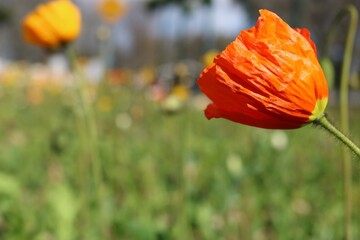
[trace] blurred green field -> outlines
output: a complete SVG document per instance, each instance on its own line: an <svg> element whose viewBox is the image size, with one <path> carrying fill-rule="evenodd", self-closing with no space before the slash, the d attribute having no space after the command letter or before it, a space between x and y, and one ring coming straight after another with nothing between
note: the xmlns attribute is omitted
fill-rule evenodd
<svg viewBox="0 0 360 240"><path fill-rule="evenodd" d="M158 104L147 100L145 91L124 85L114 86L103 84L96 91L93 104L98 130L99 156L93 156L98 151L82 146L88 135L82 130L85 124L74 106L78 104L70 91L57 92L45 91L40 103L32 104L27 87L19 88L0 86L0 239L14 240L19 239L49 240L82 239L132 239L136 240L161 239L277 239L281 240L294 239L338 240L343 238L342 166L340 145L326 133L311 126L291 131L277 131L257 129L222 120L207 120L201 111L193 107L194 102L190 101L181 111L171 114L164 112ZM354 198L353 239L360 239L360 165L354 158ZM360 136L360 109L352 109L351 114L352 137L359 142ZM329 109L330 119L337 123L337 113L335 109Z"/></svg>

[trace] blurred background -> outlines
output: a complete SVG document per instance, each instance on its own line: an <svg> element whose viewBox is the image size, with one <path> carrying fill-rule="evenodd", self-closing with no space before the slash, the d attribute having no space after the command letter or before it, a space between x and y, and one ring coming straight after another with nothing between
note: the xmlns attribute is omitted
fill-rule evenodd
<svg viewBox="0 0 360 240"><path fill-rule="evenodd" d="M320 53L325 36L331 22L340 8L347 3L352 3L358 7L360 3L353 0L338 1L334 0L327 0L323 2L304 1L296 0L263 2L255 0L251 1L243 0L141 0L125 0L121 2L125 7L118 18L110 23L113 32L111 36L116 54L116 64L137 67L146 64L157 64L187 58L193 58L197 59L209 49L223 49L230 41L236 37L240 30L251 27L256 22L258 15L258 9L265 8L275 12L293 27L307 27L311 32L312 38L318 46ZM43 51L32 46L25 44L21 36L21 21L26 14L38 4L45 1L29 0L25 2L16 0L2 0L0 4L0 49L1 57L15 59L43 60L45 56ZM105 25L110 25L99 11L100 0L77 0L76 2L81 9L83 16L83 27L81 36L77 41L76 45L82 55L92 57L97 56L99 52L99 42L105 33L101 31ZM341 51L346 33L346 20L339 33L336 40L339 44L333 50L333 58L341 56ZM354 67L358 66L359 44L356 44Z"/></svg>
<svg viewBox="0 0 360 240"><path fill-rule="evenodd" d="M318 49L319 60L328 59L333 65L328 81L331 94L328 114L336 126L339 122L338 90L346 36L349 23L348 17L342 20L329 52L324 49L330 25L341 8L349 3L360 9L360 2L356 0L325 0L321 1L301 0L118 0L116 14L102 10L103 0L73 0L81 10L83 22L80 37L73 43L80 71L74 72L70 69L65 55L61 52L50 52L25 42L22 35L22 22L27 13L46 1L30 0L1 0L0 5L0 239L64 240L69 239L268 239L344 239L344 206L341 146L326 134L312 126L290 131L256 129L223 120L207 121L202 111L209 102L198 90L196 81L203 68L243 30L255 25L261 8L272 10L293 27L308 28ZM351 136L357 143L360 139L360 31L357 31L349 79ZM351 227L353 239L360 239L360 164L353 158L352 195L353 210ZM75 84L78 74L83 81L80 87Z"/></svg>

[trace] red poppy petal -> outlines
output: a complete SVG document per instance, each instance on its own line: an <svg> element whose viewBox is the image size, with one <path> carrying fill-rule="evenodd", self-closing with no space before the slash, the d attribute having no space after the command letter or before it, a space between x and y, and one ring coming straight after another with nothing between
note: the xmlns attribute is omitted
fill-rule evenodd
<svg viewBox="0 0 360 240"><path fill-rule="evenodd" d="M305 38L309 43L313 49L316 55L317 53L317 51L315 43L310 39L310 33L308 29L304 28L294 28L294 30L298 32L303 36L305 37Z"/></svg>
<svg viewBox="0 0 360 240"><path fill-rule="evenodd" d="M250 115L248 114L244 114L240 112L228 112L222 109L218 108L218 106L214 104L209 104L205 110L205 114L208 119L217 118L224 118L234 122L251 126L256 127L270 129L296 129L301 127L305 124L291 121L287 121L280 119L270 117L266 115L262 114L257 111L254 111L254 114Z"/></svg>
<svg viewBox="0 0 360 240"><path fill-rule="evenodd" d="M202 73L198 81L201 91L205 92L208 97L215 103L209 106L205 113L208 118L217 118L222 116L224 118L244 124L266 128L285 128L287 129L299 127L308 121L308 114L304 114L304 116L297 116L293 113L288 114L284 113L280 114L276 113L276 106L277 102L271 103L271 99L266 99L266 97L256 94L246 88L243 88L227 76L225 72L216 64L212 64ZM288 104L286 101L284 104Z"/></svg>

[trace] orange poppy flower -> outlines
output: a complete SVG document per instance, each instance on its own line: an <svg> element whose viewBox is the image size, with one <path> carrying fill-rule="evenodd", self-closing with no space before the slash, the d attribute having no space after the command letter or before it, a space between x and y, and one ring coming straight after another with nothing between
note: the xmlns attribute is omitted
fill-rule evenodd
<svg viewBox="0 0 360 240"><path fill-rule="evenodd" d="M24 38L27 42L46 48L53 49L63 44L71 41L78 37L81 29L81 15L78 7L69 0L52 0L52 1L39 5L36 9L28 14L23 21L23 34Z"/></svg>
<svg viewBox="0 0 360 240"><path fill-rule="evenodd" d="M325 77L317 59L315 45L310 39L310 32L306 29L293 29L275 14L267 10L260 10L260 16L256 26L241 32L237 38L222 52L216 56L214 60L201 74L198 81L201 91L207 95L213 103L206 108L205 114L208 119L215 118L224 118L239 123L262 128L275 129L293 129L298 128L315 120L322 116L327 104L328 90Z"/></svg>

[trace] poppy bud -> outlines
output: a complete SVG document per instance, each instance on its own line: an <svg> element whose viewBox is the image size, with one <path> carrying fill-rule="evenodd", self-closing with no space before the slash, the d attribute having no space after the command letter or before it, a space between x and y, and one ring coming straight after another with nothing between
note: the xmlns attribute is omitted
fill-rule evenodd
<svg viewBox="0 0 360 240"><path fill-rule="evenodd" d="M65 43L72 41L78 37L81 29L81 15L78 7L69 0L51 0L53 1L38 5L36 9L28 14L23 21L23 36L26 41L44 48L50 49L54 49Z"/></svg>
<svg viewBox="0 0 360 240"><path fill-rule="evenodd" d="M317 58L315 44L311 41L309 31L305 29L293 29L275 14L267 10L260 10L260 16L255 27L240 32L239 36L227 46L201 74L198 80L198 84L202 92L209 97L212 102L205 110L205 114L208 119L215 118L224 118L239 123L262 128L275 129L290 129L299 128L323 116L328 98L328 89L325 77Z"/></svg>

